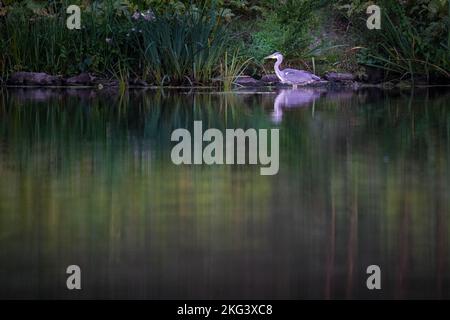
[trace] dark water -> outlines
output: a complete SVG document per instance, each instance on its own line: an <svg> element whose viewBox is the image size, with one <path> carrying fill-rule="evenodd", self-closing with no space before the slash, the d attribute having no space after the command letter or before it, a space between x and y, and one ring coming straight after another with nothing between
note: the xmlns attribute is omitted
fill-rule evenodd
<svg viewBox="0 0 450 320"><path fill-rule="evenodd" d="M7 298L428 298L450 298L450 92L439 90L396 91L388 93L379 90L224 93L160 91L133 91L121 96L112 92L9 89L0 91L0 298ZM280 171L276 176L261 176L257 165L175 166L170 159L170 135L175 128L191 128L194 120L202 120L204 127L225 128L280 128ZM66 266L78 264L82 271L82 291L66 290ZM382 290L370 292L366 286L366 267L373 264L381 266Z"/></svg>

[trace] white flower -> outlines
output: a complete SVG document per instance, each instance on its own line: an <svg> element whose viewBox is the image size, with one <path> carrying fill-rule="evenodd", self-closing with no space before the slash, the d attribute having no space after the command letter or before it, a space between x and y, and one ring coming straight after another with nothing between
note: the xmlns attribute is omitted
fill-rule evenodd
<svg viewBox="0 0 450 320"><path fill-rule="evenodd" d="M146 14L142 13L141 14L145 21L151 21L155 20L155 16L152 10L148 9L145 13Z"/></svg>
<svg viewBox="0 0 450 320"><path fill-rule="evenodd" d="M139 11L136 11L132 16L132 17L134 20L138 20L140 18L141 14L140 15Z"/></svg>

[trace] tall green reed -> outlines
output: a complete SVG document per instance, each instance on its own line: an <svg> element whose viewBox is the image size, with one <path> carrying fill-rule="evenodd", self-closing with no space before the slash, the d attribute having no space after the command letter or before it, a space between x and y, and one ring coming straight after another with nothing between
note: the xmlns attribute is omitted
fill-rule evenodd
<svg viewBox="0 0 450 320"><path fill-rule="evenodd" d="M107 41L115 35L123 34L123 30L128 29L131 22L126 17L117 15L112 6L104 5L101 12L93 8L82 12L82 30L67 30L66 25L66 16L64 8L47 15L32 15L24 8L15 8L0 22L0 28L2 39L3 54L6 58L6 68L9 72L16 71L39 71L57 74L74 74L81 71L89 71L102 73L116 65L118 61L124 58L127 51L117 38L114 42ZM110 0L104 3L112 3Z"/></svg>
<svg viewBox="0 0 450 320"><path fill-rule="evenodd" d="M176 84L196 85L210 83L213 77L218 76L220 72L220 64L231 42L229 33L214 6L209 5L202 8L193 7L185 12L167 13L149 18L139 15L135 17L127 8L119 7L111 0L100 2L94 2L82 10L82 30L67 30L66 25L66 14L63 6L53 7L44 15L37 15L22 7L16 7L0 21L0 31L2 35L0 42L1 53L0 69L4 75L16 71L30 71L69 75L81 72L92 72L107 77L117 78L124 85L130 77L139 77L159 85Z"/></svg>
<svg viewBox="0 0 450 320"><path fill-rule="evenodd" d="M252 59L243 57L239 55L239 50L235 50L231 55L226 51L222 62L220 66L220 73L221 75L220 80L222 81L224 90L227 91L231 90L237 78L241 76Z"/></svg>
<svg viewBox="0 0 450 320"><path fill-rule="evenodd" d="M156 84L164 85L168 82L176 84L201 84L208 83L217 72L220 65L220 61L224 54L230 41L230 36L218 18L214 9L204 10L192 10L181 14L165 14L156 16L154 20L148 21L141 18L137 25L138 32L135 32L135 44L142 58L142 67Z"/></svg>
<svg viewBox="0 0 450 320"><path fill-rule="evenodd" d="M415 76L426 76L428 80L432 74L439 74L446 77L450 77L450 66L449 61L444 57L449 54L444 50L437 48L434 52L428 51L426 41L419 32L413 25L409 24L407 33L396 25L386 13L385 15L383 30L378 34L382 41L379 42L377 52L373 52L368 55L374 62L365 64L386 70L388 72L401 75L402 78L409 76L414 81Z"/></svg>
<svg viewBox="0 0 450 320"><path fill-rule="evenodd" d="M364 64L385 70L388 76L398 76L402 79L408 77L413 81L419 78L424 78L428 80L440 78L450 78L450 68L449 49L447 43L448 23L447 7L444 11L444 4L440 5L438 11L430 10L429 1L420 1L401 4L393 0L380 0L379 4L383 9L382 29L378 31L367 32L365 25L365 18L359 19L361 24L360 37L366 43L367 49L362 51L359 61Z"/></svg>

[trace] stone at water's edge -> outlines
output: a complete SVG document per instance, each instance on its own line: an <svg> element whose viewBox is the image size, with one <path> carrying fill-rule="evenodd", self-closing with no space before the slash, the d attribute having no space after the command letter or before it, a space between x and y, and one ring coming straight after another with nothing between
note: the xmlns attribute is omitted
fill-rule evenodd
<svg viewBox="0 0 450 320"><path fill-rule="evenodd" d="M9 78L7 82L8 84L17 85L60 85L62 81L62 76L55 76L49 75L45 73L31 72L14 72Z"/></svg>
<svg viewBox="0 0 450 320"><path fill-rule="evenodd" d="M334 80L321 80L302 85L298 85L298 88L306 88L310 87L315 88L349 88L356 89L360 87L360 83L349 79L354 79L354 75L344 74L337 74L337 76L332 76L329 78ZM260 88L272 86L278 88L293 88L291 84L282 83L277 79L279 81L275 81L274 75L266 75L260 80L255 79L249 76L242 76L238 78L235 82L238 86L249 88L250 87L256 88Z"/></svg>
<svg viewBox="0 0 450 320"><path fill-rule="evenodd" d="M320 81L315 81L306 85L306 86L311 87L325 87L329 85L330 83L329 81L323 80L318 80Z"/></svg>
<svg viewBox="0 0 450 320"><path fill-rule="evenodd" d="M139 78L134 78L136 79L130 79L129 81L129 85L141 87L146 87L150 85L146 82L146 81L138 79Z"/></svg>
<svg viewBox="0 0 450 320"><path fill-rule="evenodd" d="M96 79L95 83L99 88L104 87L119 87L120 83L118 80L112 80L100 79Z"/></svg>
<svg viewBox="0 0 450 320"><path fill-rule="evenodd" d="M73 86L86 86L109 87L119 87L120 82L115 79L110 79L98 78L88 73L83 73L66 79L61 76L55 76L44 73L28 72L14 72L6 82L9 85L28 86L26 85L41 86L58 86L62 85ZM315 81L303 86L310 87L328 87L333 86L342 87L359 87L360 83L356 83L354 74L346 73L342 73L330 72L324 75L325 80ZM275 74L266 74L259 80L249 76L240 76L233 83L239 87L252 88L275 86L275 87L286 88L292 87L291 85L281 83ZM141 87L147 87L148 83L135 77L134 79L129 79L128 84L132 86Z"/></svg>
<svg viewBox="0 0 450 320"><path fill-rule="evenodd" d="M84 73L65 79L61 76L55 76L40 72L15 72L7 79L6 83L9 85L29 85L46 87L44 86L58 86L62 85L73 86L91 86L100 85L103 87L119 87L119 80L113 80L98 78L88 73ZM149 86L144 80L134 79L129 82L130 85L144 87ZM2 82L0 78L0 83Z"/></svg>
<svg viewBox="0 0 450 320"><path fill-rule="evenodd" d="M349 73L341 73L333 72L329 72L324 75L324 78L329 81L339 82L342 81L353 81L355 80L355 76L353 74Z"/></svg>
<svg viewBox="0 0 450 320"><path fill-rule="evenodd" d="M88 73L82 73L80 74L66 79L66 84L71 85L91 85L95 77L92 76Z"/></svg>
<svg viewBox="0 0 450 320"><path fill-rule="evenodd" d="M374 84L378 84L382 83L385 79L384 70L368 66L365 66L365 69L366 75L364 78L365 82L371 83Z"/></svg>
<svg viewBox="0 0 450 320"><path fill-rule="evenodd" d="M255 79L249 76L240 76L233 82L237 85L243 86L246 87L256 87L263 86L264 84L263 82Z"/></svg>
<svg viewBox="0 0 450 320"><path fill-rule="evenodd" d="M273 84L279 83L280 81L276 74L267 74L263 76L262 75L261 81L268 85Z"/></svg>

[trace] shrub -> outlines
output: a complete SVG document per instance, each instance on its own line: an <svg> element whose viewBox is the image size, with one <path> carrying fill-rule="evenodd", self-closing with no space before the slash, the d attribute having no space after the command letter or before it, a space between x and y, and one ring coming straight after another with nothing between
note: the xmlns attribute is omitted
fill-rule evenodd
<svg viewBox="0 0 450 320"><path fill-rule="evenodd" d="M267 0L263 2L265 4L263 17L257 24L257 31L253 34L251 46L249 50L256 59L260 60L265 56L275 51L280 51L289 58L303 59L307 59L314 55L314 50L318 45L313 43L312 29L313 31L318 23L315 15L318 9L322 7L326 2L314 0L300 0L272 1Z"/></svg>
<svg viewBox="0 0 450 320"><path fill-rule="evenodd" d="M335 6L342 11L352 25L354 30L359 30L358 34L365 49L361 51L359 58L361 63L385 70L387 75L397 76L401 78L409 77L413 80L420 76L429 79L439 77L450 78L449 35L449 11L448 0L427 0L407 1L381 0L376 3L383 9L382 30L368 32L365 26L365 8L373 2L356 0L350 1L340 1Z"/></svg>

